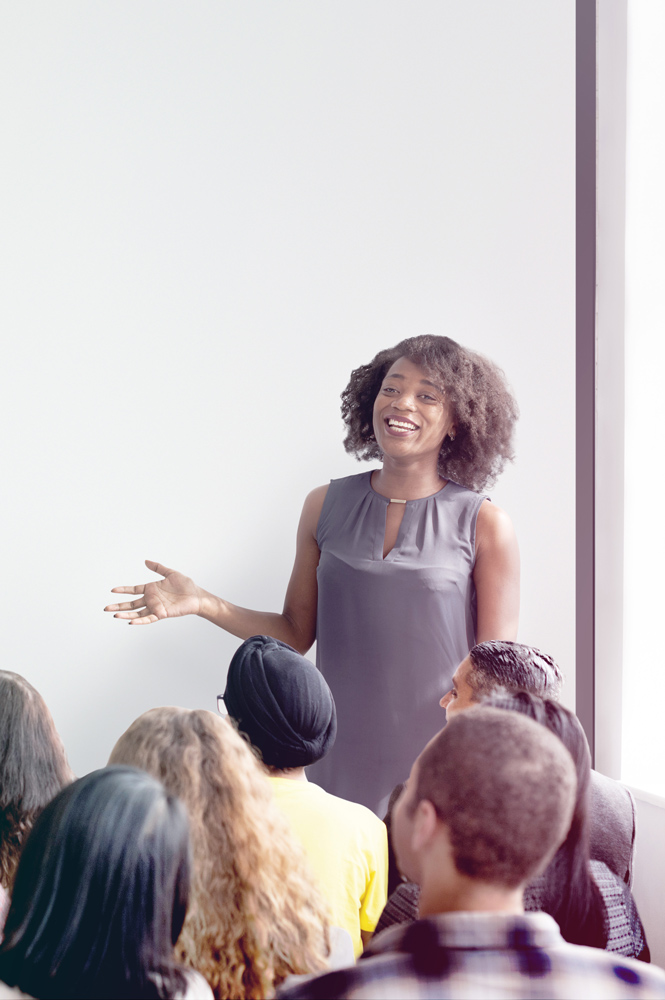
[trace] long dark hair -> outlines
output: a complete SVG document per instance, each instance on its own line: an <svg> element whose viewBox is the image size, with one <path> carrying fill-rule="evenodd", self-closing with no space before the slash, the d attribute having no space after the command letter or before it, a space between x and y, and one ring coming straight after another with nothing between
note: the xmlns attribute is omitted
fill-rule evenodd
<svg viewBox="0 0 665 1000"><path fill-rule="evenodd" d="M567 836L545 872L546 892L544 908L558 922L563 938L571 943L604 949L607 943L609 931L606 907L599 889L592 877L589 863L590 853L589 789L590 785L590 754L584 730L576 716L555 701L541 698L524 690L514 693L498 692L483 700L482 704L521 712L547 728L559 738L572 756L577 776L577 793L572 819Z"/></svg>
<svg viewBox="0 0 665 1000"><path fill-rule="evenodd" d="M110 767L90 773L59 793L41 813L25 843L17 871L0 954L0 980L42 1000L53 998L169 997L186 991L186 979L173 960L173 949L186 915L190 875L188 816L179 800L167 794L160 782L136 768Z"/></svg>
<svg viewBox="0 0 665 1000"><path fill-rule="evenodd" d="M11 889L23 842L39 813L63 787L73 780L74 776L69 767L64 748L46 704L34 687L21 675L0 669L0 884L7 889Z"/></svg>

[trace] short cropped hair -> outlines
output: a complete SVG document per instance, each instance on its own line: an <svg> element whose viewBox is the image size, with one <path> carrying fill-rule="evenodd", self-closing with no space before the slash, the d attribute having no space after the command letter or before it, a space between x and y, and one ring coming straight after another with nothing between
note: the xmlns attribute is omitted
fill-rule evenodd
<svg viewBox="0 0 665 1000"><path fill-rule="evenodd" d="M454 440L448 435L441 444L438 465L440 475L472 490L480 491L492 485L507 463L514 459L513 440L514 425L519 415L518 407L501 369L490 360L447 337L423 335L405 339L392 348L381 351L370 362L352 371L349 383L342 394L342 416L347 428L344 448L360 460L382 457L373 430L373 406L384 378L394 362L403 357L420 366L436 384L440 386L452 408L455 427Z"/></svg>
<svg viewBox="0 0 665 1000"><path fill-rule="evenodd" d="M472 669L467 676L467 682L474 692L475 701L499 688L512 692L523 690L538 696L558 700L564 679L562 672L552 657L536 648L511 641L487 641L474 646L469 653Z"/></svg>
<svg viewBox="0 0 665 1000"><path fill-rule="evenodd" d="M511 889L524 885L546 867L567 834L575 802L576 784L575 768L570 754L556 736L526 717L494 708L475 707L453 717L419 756L416 801L429 800L448 829L455 863L459 872L473 879Z"/></svg>

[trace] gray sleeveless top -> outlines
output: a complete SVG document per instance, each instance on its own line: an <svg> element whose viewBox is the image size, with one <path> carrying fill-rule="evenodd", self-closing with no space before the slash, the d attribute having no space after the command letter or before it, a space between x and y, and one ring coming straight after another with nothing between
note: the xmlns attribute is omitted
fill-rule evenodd
<svg viewBox="0 0 665 1000"><path fill-rule="evenodd" d="M474 644L476 628L476 598L473 580L476 517L484 497L449 481L435 496L407 502L394 548L382 559L388 499L372 490L369 471L358 475L331 481L318 524L317 539L321 554L318 570L317 664L333 691L337 709L338 730L335 748L320 762L307 770L311 778L332 793L367 805L381 815L394 786L408 777L411 765L427 742L446 722L438 700L450 689L452 674Z"/></svg>

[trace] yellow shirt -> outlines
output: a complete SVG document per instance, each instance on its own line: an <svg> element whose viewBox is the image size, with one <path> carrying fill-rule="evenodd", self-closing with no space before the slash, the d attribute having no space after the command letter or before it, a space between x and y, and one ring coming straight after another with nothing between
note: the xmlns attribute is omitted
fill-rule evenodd
<svg viewBox="0 0 665 1000"><path fill-rule="evenodd" d="M312 869L330 906L333 924L348 930L351 935L356 956L362 952L361 930L370 932L374 930L387 899L388 852L386 826L367 807L332 795L313 782L279 777L269 777L275 800L288 818L296 834L303 844Z"/></svg>

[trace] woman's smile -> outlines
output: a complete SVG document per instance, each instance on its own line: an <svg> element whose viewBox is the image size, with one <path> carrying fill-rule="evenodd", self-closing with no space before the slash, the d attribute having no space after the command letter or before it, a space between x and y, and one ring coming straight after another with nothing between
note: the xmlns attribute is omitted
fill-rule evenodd
<svg viewBox="0 0 665 1000"><path fill-rule="evenodd" d="M388 433L394 436L401 436L410 435L419 430L419 426L413 422L402 417L394 416L387 416L385 422Z"/></svg>

